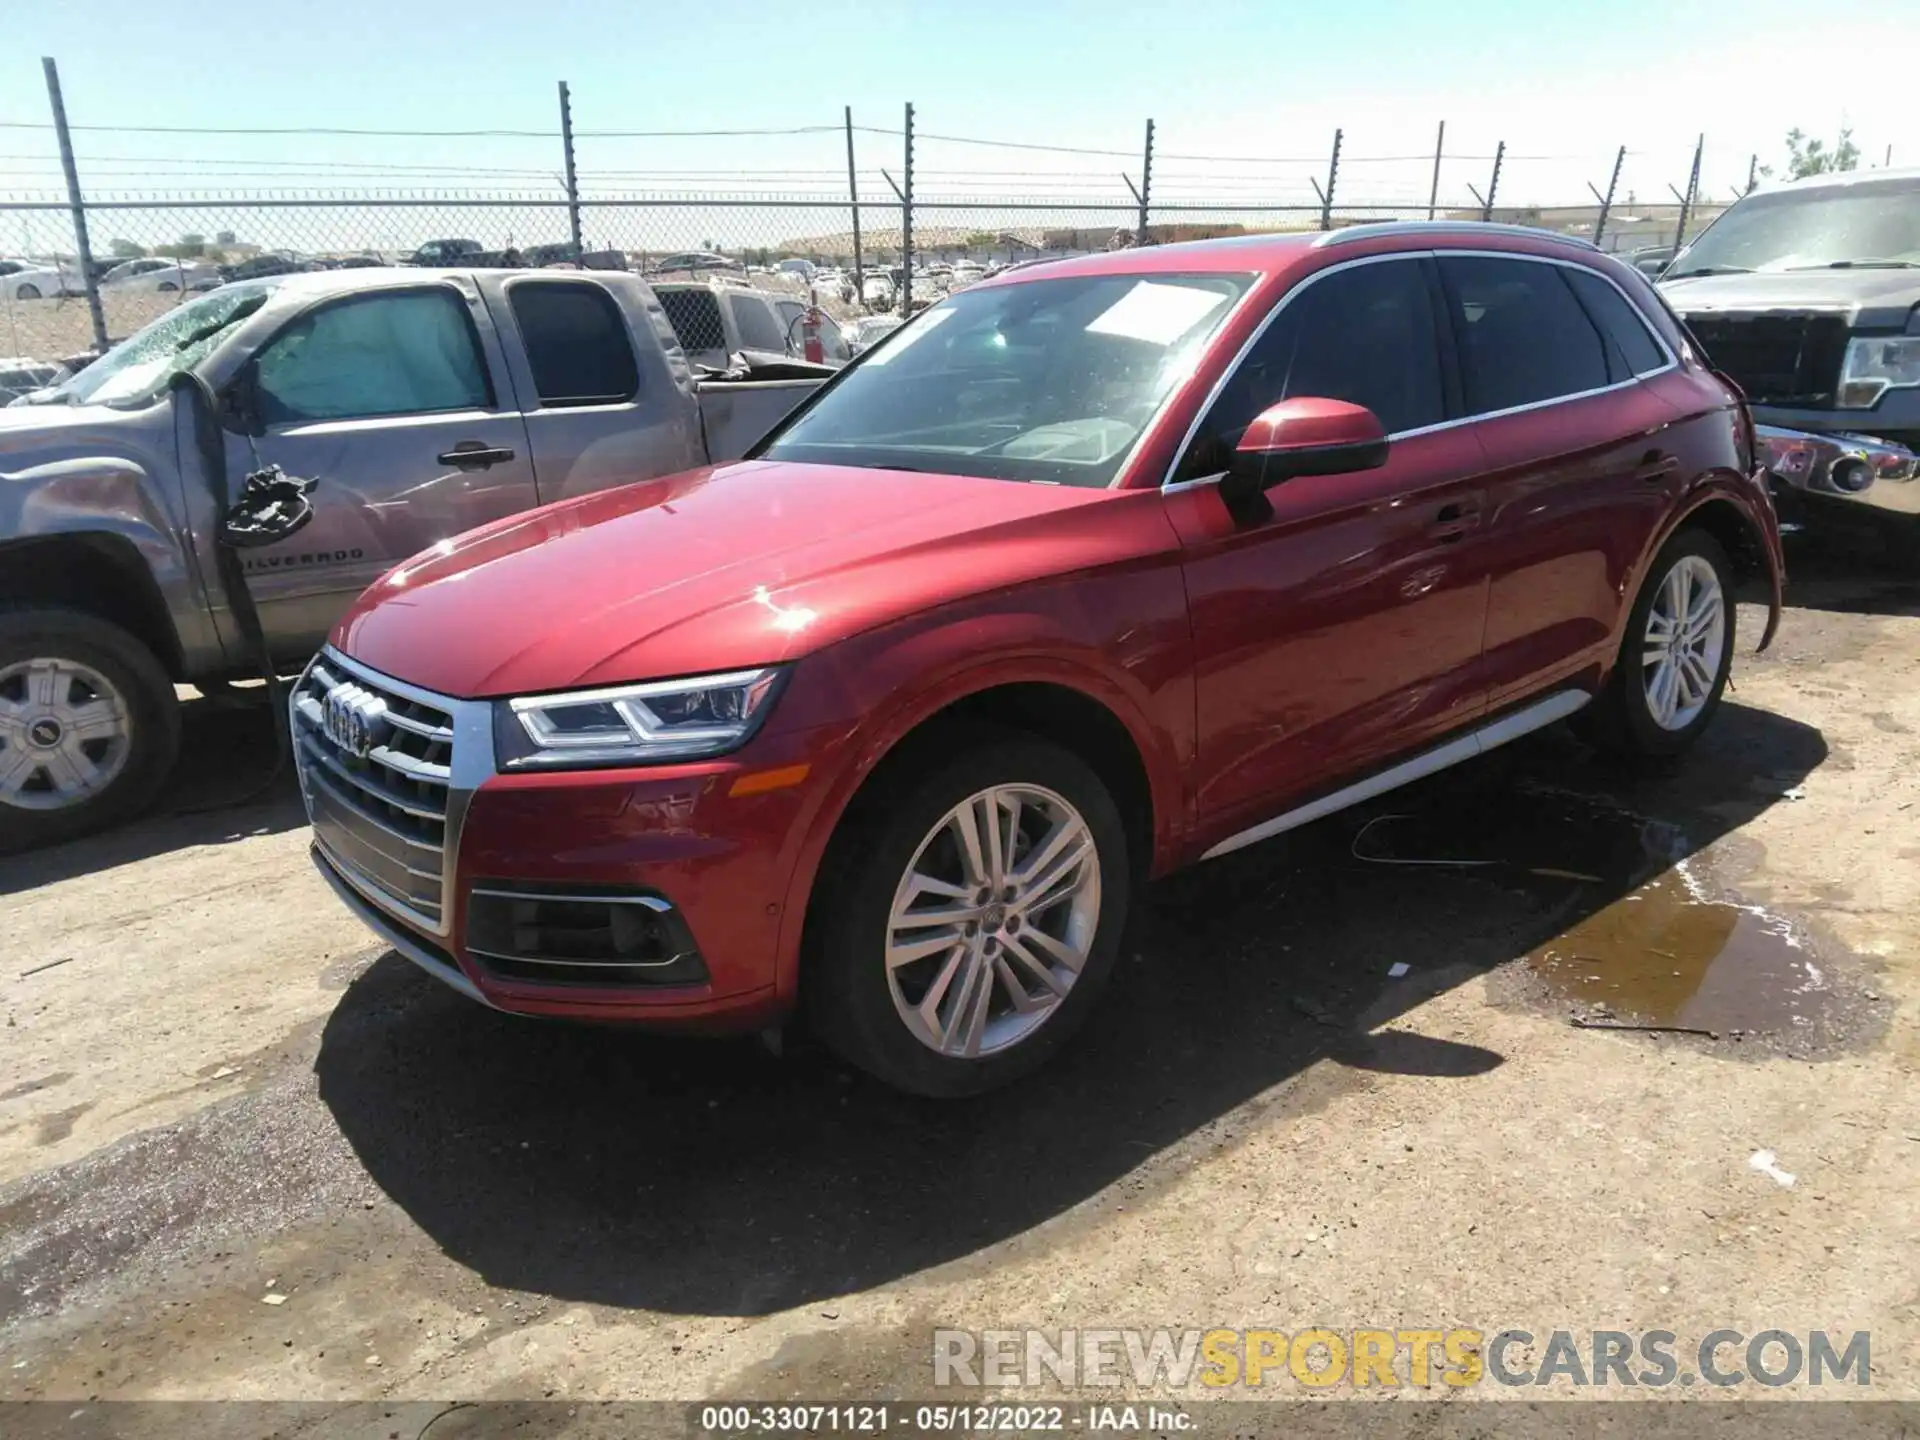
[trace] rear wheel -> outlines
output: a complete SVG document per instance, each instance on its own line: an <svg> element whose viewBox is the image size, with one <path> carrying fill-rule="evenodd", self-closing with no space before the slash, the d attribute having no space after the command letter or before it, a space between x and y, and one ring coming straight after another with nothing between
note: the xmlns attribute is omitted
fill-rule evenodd
<svg viewBox="0 0 1920 1440"><path fill-rule="evenodd" d="M129 633L94 616L65 610L0 610L0 854L67 840L127 820L150 803L170 771L178 748L179 718L172 684L153 655Z"/></svg>
<svg viewBox="0 0 1920 1440"><path fill-rule="evenodd" d="M42 293L37 286L31 283L22 283L17 288L15 292L16 299L23 300L33 300L41 298Z"/></svg>
<svg viewBox="0 0 1920 1440"><path fill-rule="evenodd" d="M1687 528L1672 537L1657 556L1630 613L1618 660L1607 686L1593 708L1585 730L1597 746L1624 756L1657 759L1679 754L1699 738L1717 711L1730 671L1735 639L1735 610L1732 567L1721 545L1707 532Z"/></svg>
<svg viewBox="0 0 1920 1440"><path fill-rule="evenodd" d="M808 1011L815 1028L842 1057L902 1090L939 1098L979 1093L1009 1083L1044 1063L1076 1030L1109 978L1127 913L1131 875L1119 810L1097 775L1072 752L1028 736L1006 734L934 767L860 816L868 832L842 854L842 882L824 892L820 943L809 961Z"/></svg>

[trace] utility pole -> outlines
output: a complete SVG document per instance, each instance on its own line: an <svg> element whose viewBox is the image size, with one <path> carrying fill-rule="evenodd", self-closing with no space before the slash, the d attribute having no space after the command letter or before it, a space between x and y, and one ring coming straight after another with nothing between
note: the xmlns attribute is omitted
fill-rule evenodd
<svg viewBox="0 0 1920 1440"><path fill-rule="evenodd" d="M853 129L850 106L844 107L846 145L852 232L856 301L864 302L864 289L863 257Z"/></svg>
<svg viewBox="0 0 1920 1440"><path fill-rule="evenodd" d="M1601 245L1627 148L1623 144L1618 151L1607 188L1604 195L1589 182L1589 189L1601 203L1594 231L1593 240L1596 247Z"/></svg>
<svg viewBox="0 0 1920 1440"><path fill-rule="evenodd" d="M569 85L566 81L559 81L558 88L564 159L564 173L571 241L577 258L584 250L582 236L579 195L577 183L571 117Z"/></svg>
<svg viewBox="0 0 1920 1440"><path fill-rule="evenodd" d="M1446 122L1442 119L1439 123L1437 134L1427 219L1431 221L1437 217L1437 201L1444 148Z"/></svg>
<svg viewBox="0 0 1920 1440"><path fill-rule="evenodd" d="M92 258L83 199L56 64L52 57L43 57L43 66L69 198L79 266L88 303L95 346L102 351L108 348L108 336Z"/></svg>
<svg viewBox="0 0 1920 1440"><path fill-rule="evenodd" d="M1343 131L1337 128L1334 137L1326 186L1323 190L1317 180L1311 182L1321 203L1320 229L1325 232L1331 229L1332 209L1337 182L1337 176L1343 137Z"/></svg>

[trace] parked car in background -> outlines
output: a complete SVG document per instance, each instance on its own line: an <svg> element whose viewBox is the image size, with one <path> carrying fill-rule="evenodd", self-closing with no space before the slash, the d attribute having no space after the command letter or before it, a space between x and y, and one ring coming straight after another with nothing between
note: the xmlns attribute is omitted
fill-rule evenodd
<svg viewBox="0 0 1920 1440"><path fill-rule="evenodd" d="M158 257L146 257L124 261L105 272L98 283L102 289L164 293L214 289L223 283L219 267L206 262Z"/></svg>
<svg viewBox="0 0 1920 1440"><path fill-rule="evenodd" d="M728 370L732 356L741 355L752 364L804 356L803 319L807 305L789 293L759 290L720 281L658 281L652 286L690 362L709 371ZM825 364L841 365L851 358L851 351L834 322L824 317L820 328Z"/></svg>
<svg viewBox="0 0 1920 1440"><path fill-rule="evenodd" d="M260 254L220 267L220 274L225 281L247 280L300 272L315 267L309 262L290 251L273 251Z"/></svg>
<svg viewBox="0 0 1920 1440"><path fill-rule="evenodd" d="M52 362L34 360L26 357L0 358L0 406L8 404L14 399L48 387L64 377L65 372L61 366Z"/></svg>
<svg viewBox="0 0 1920 1440"><path fill-rule="evenodd" d="M0 851L30 847L94 830L135 813L165 781L179 736L174 684L256 673L258 661L238 625L215 547L225 513L218 496L238 494L243 477L268 465L312 482L312 521L295 535L242 552L246 578L274 660L285 669L302 666L355 595L380 573L460 532L553 501L736 457L819 382L805 377L723 384L693 379L647 286L628 274L386 269L320 272L236 283L176 307L67 381L0 412ZM363 860L385 843L392 790L357 762L328 782L360 838L340 843ZM194 416L198 382L212 393L220 413ZM431 758L401 789L434 775Z"/></svg>
<svg viewBox="0 0 1920 1440"><path fill-rule="evenodd" d="M590 497L466 536L390 573L358 600L298 687L292 708L320 872L382 939L462 994L513 1013L699 1029L763 1029L800 1009L848 1061L910 1092L949 1097L1016 1082L1068 1039L1108 982L1139 882L1252 844L1577 715L1598 744L1647 759L1679 754L1714 720L1734 647L1736 585L1753 580L1780 613L1780 539L1740 398L1705 368L1642 276L1585 245L1497 225L1439 223L1127 250L1024 271L956 293L798 409L742 462Z"/></svg>
<svg viewBox="0 0 1920 1440"><path fill-rule="evenodd" d="M469 265L481 263L480 257L486 255L488 248L476 240L467 238L431 239L417 247L402 263L413 266L430 267Z"/></svg>
<svg viewBox="0 0 1920 1440"><path fill-rule="evenodd" d="M1822 175L1756 192L1729 208L1679 255L1661 277L1660 292L1687 325L1713 365L1741 387L1751 405L1785 500L1807 517L1839 518L1843 510L1868 518L1908 558L1920 564L1920 169L1880 169Z"/></svg>
<svg viewBox="0 0 1920 1440"><path fill-rule="evenodd" d="M84 287L77 269L71 270L57 263L22 259L0 259L0 297L16 300L32 300L82 292Z"/></svg>
<svg viewBox="0 0 1920 1440"><path fill-rule="evenodd" d="M745 267L740 260L711 252L696 251L669 254L651 262L645 269L648 274L670 275L677 272L720 271L744 272Z"/></svg>
<svg viewBox="0 0 1920 1440"><path fill-rule="evenodd" d="M812 281L817 269L812 262L806 259L794 257L780 260L775 267L776 274L806 283Z"/></svg>
<svg viewBox="0 0 1920 1440"><path fill-rule="evenodd" d="M857 356L870 348L882 338L901 327L905 322L896 315L874 315L843 322L842 329L848 341L852 354Z"/></svg>
<svg viewBox="0 0 1920 1440"><path fill-rule="evenodd" d="M873 309L884 309L892 307L896 302L897 291L893 280L886 273L869 273L863 282L861 296L862 303Z"/></svg>

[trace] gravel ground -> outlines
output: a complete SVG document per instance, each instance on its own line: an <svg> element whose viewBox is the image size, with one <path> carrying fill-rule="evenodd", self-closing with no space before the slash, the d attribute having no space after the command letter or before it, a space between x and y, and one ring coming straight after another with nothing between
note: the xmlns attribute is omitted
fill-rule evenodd
<svg viewBox="0 0 1920 1440"><path fill-rule="evenodd" d="M1062 1061L1014 1093L943 1107L897 1097L801 1046L778 1061L751 1042L677 1042L504 1018L447 993L371 940L312 875L291 782L241 807L159 817L112 836L0 864L0 1398L364 1399L925 1396L934 1328L1123 1326L1593 1328L1872 1331L1872 1396L1920 1395L1917 1060L1920 1056L1920 585L1839 551L1797 554L1793 605L1774 651L1738 659L1730 704L1691 761L1668 777L1625 781L1558 733L1155 887L1103 1011ZM196 701L174 811L235 797L272 760L259 712Z"/></svg>

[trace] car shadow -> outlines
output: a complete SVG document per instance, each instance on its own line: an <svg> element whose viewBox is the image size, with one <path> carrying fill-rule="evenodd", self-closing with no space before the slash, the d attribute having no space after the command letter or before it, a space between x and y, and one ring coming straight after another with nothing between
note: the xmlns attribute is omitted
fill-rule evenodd
<svg viewBox="0 0 1920 1440"><path fill-rule="evenodd" d="M225 843L290 829L307 823L291 766L276 770L278 755L270 710L243 690L241 700L193 698L182 703L182 741L177 766L161 796L143 817L116 830L36 851L0 858L0 895L17 893L83 874L103 871L187 847Z"/></svg>
<svg viewBox="0 0 1920 1440"><path fill-rule="evenodd" d="M1685 768L1664 779L1621 780L1565 734L1541 735L1422 786L1154 885L1135 915L1112 987L1076 1041L1041 1074L1007 1091L967 1102L927 1103L894 1093L811 1050L776 1061L754 1041L678 1040L503 1017L451 994L390 953L351 983L325 1028L316 1064L320 1094L372 1179L450 1256L496 1285L582 1301L686 1313L753 1315L874 1286L978 1251L1050 1221L1073 1225L1072 1209L1323 1058L1343 1071L1413 1075L1441 1083L1497 1068L1503 1056L1394 1023L1423 1001L1513 960L1759 813L1827 756L1819 731L1766 712L1730 703ZM1416 865L1381 857L1383 833L1368 822L1425 815L1428 848L1519 847L1537 872ZM1578 795L1663 822L1664 850L1594 843ZM1319 1081L1281 1105L1312 1103Z"/></svg>

